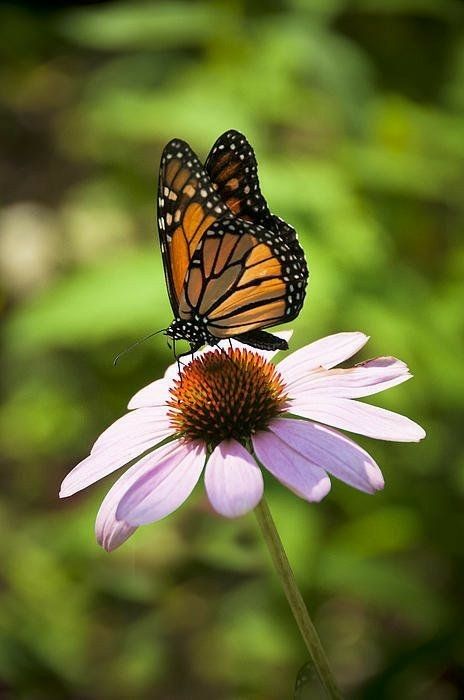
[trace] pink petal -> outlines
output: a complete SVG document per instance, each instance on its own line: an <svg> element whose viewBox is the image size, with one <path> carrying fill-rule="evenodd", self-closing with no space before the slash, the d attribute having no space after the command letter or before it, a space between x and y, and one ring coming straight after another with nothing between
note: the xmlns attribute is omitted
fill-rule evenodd
<svg viewBox="0 0 464 700"><path fill-rule="evenodd" d="M307 457L296 451L273 432L262 431L256 434L252 439L255 452L258 459L275 477L299 496L309 501L319 501L326 496L330 489L330 480L325 471Z"/></svg>
<svg viewBox="0 0 464 700"><path fill-rule="evenodd" d="M272 422L269 429L290 447L311 461L337 478L362 491L372 493L376 490L383 488L384 482L382 474L378 466L369 454L350 439L334 430L322 425L303 420L287 419L277 419Z"/></svg>
<svg viewBox="0 0 464 700"><path fill-rule="evenodd" d="M203 469L206 456L206 450L203 444L195 443L186 443L177 441L175 448L161 460L155 459L151 463L146 465L144 472L130 487L123 496L116 510L116 519L125 521L131 525L141 525L161 519L176 510L189 496L196 484Z"/></svg>
<svg viewBox="0 0 464 700"><path fill-rule="evenodd" d="M172 434L170 423L166 416L161 417L157 409L146 409L137 410L120 418L102 434L95 444L90 455L79 463L64 479L61 486L60 497L67 497L92 484L116 470L153 447Z"/></svg>
<svg viewBox="0 0 464 700"><path fill-rule="evenodd" d="M96 519L95 530L98 543L108 551L112 551L118 547L133 534L137 527L131 525L125 521L116 519L116 510L122 498L139 477L152 467L155 461L160 462L170 455L178 445L177 441L173 441L167 445L159 448L155 453L151 453L140 460L125 472L115 483L107 494L101 505Z"/></svg>
<svg viewBox="0 0 464 700"><path fill-rule="evenodd" d="M342 429L379 439L403 442L418 441L425 437L425 431L416 423L404 416L388 410L346 398L330 398L311 395L307 398L301 397L291 402L291 412L318 422Z"/></svg>
<svg viewBox="0 0 464 700"><path fill-rule="evenodd" d="M244 447L234 439L221 442L213 452L207 463L205 471L205 487L212 506L217 512L226 517L233 518L243 515L253 509L262 498L264 485L261 471L252 457Z"/></svg>
<svg viewBox="0 0 464 700"><path fill-rule="evenodd" d="M102 449L107 449L113 446L117 446L121 443L128 443L137 440L139 436L161 435L165 433L169 434L173 431L170 428L170 421L167 415L167 407L146 407L138 409L124 415L112 424L98 437L91 450L91 454L95 454Z"/></svg>
<svg viewBox="0 0 464 700"><path fill-rule="evenodd" d="M131 526L124 521L117 521L115 518L115 507L110 510L110 506L104 501L98 513L95 528L95 533L98 544L107 551L110 552L116 549L122 544L136 531L137 527Z"/></svg>
<svg viewBox="0 0 464 700"><path fill-rule="evenodd" d="M137 528L122 520L116 520L116 509L122 497L128 489L146 468L147 464L151 464L153 460L153 454L151 453L140 460L125 472L114 484L103 500L97 515L95 526L96 537L99 544L108 551L112 551L118 547L131 536ZM173 442L168 445L159 449L156 454L160 460L166 452L174 448L176 442Z"/></svg>
<svg viewBox="0 0 464 700"><path fill-rule="evenodd" d="M361 332L345 332L328 336L314 342L296 351L282 360L278 366L286 382L305 376L307 372L318 367L329 369L354 355L370 338Z"/></svg>
<svg viewBox="0 0 464 700"><path fill-rule="evenodd" d="M301 396L305 397L309 392L327 397L357 398L374 394L404 382L412 376L406 364L392 357L384 357L367 361L349 369L334 369L326 370L319 368L308 373L305 377L294 380L286 385L290 395L297 399Z"/></svg>
<svg viewBox="0 0 464 700"><path fill-rule="evenodd" d="M170 397L169 388L171 386L171 382L167 381L165 377L154 381L141 389L133 396L129 402L128 407L130 410L149 406L165 406L167 401Z"/></svg>

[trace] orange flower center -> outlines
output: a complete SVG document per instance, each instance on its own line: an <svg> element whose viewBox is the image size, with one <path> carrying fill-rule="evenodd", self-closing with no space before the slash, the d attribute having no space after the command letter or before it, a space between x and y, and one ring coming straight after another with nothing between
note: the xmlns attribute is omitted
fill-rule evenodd
<svg viewBox="0 0 464 700"><path fill-rule="evenodd" d="M168 402L171 423L175 431L192 440L201 440L213 447L223 440L229 438L234 438L242 442L259 430L265 429L271 420L284 411L287 398L284 384L275 366L256 353L247 350L231 349L211 351L191 361L182 371L179 379L175 381L170 391L172 397Z"/></svg>

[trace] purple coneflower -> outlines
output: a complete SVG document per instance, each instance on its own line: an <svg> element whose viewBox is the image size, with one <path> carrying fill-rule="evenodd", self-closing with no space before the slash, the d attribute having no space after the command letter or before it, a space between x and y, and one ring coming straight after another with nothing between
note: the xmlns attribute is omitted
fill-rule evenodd
<svg viewBox="0 0 464 700"><path fill-rule="evenodd" d="M75 467L63 481L60 497L68 497L142 455L114 484L101 505L96 522L97 541L107 550L113 550L125 541L138 526L159 520L177 509L190 495L203 471L207 495L214 510L229 518L240 516L255 508L263 496L263 467L299 496L309 501L320 501L331 490L329 474L364 492L373 493L385 485L382 474L373 457L336 428L379 439L397 441L420 441L426 434L420 426L405 416L355 400L395 386L412 377L406 365L393 357L376 358L347 369L332 369L356 353L369 339L361 332L336 334L318 340L287 356L276 366L269 361L274 353L248 349L235 342L201 352L178 372L176 365L170 366L164 377L141 389L129 402L130 411L101 434L88 457Z"/></svg>

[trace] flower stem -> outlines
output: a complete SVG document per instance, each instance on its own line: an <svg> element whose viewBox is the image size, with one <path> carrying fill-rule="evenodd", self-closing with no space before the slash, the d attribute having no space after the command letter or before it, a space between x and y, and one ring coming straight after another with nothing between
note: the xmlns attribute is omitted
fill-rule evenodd
<svg viewBox="0 0 464 700"><path fill-rule="evenodd" d="M318 634L312 622L305 604L296 582L295 578L267 503L264 497L255 509L255 513L264 538L291 609L322 685L326 692L328 697L334 700L341 700L342 696L330 667L326 654L323 648Z"/></svg>

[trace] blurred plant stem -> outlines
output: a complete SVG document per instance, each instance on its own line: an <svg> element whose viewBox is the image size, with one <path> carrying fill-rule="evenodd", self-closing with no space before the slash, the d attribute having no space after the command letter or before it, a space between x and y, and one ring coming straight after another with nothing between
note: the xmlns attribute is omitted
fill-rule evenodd
<svg viewBox="0 0 464 700"><path fill-rule="evenodd" d="M264 497L255 509L256 516L279 578L303 639L308 650L316 671L328 697L334 700L341 700L342 696L330 667L327 657L316 629L311 620L308 611L298 587L291 567L267 503Z"/></svg>

